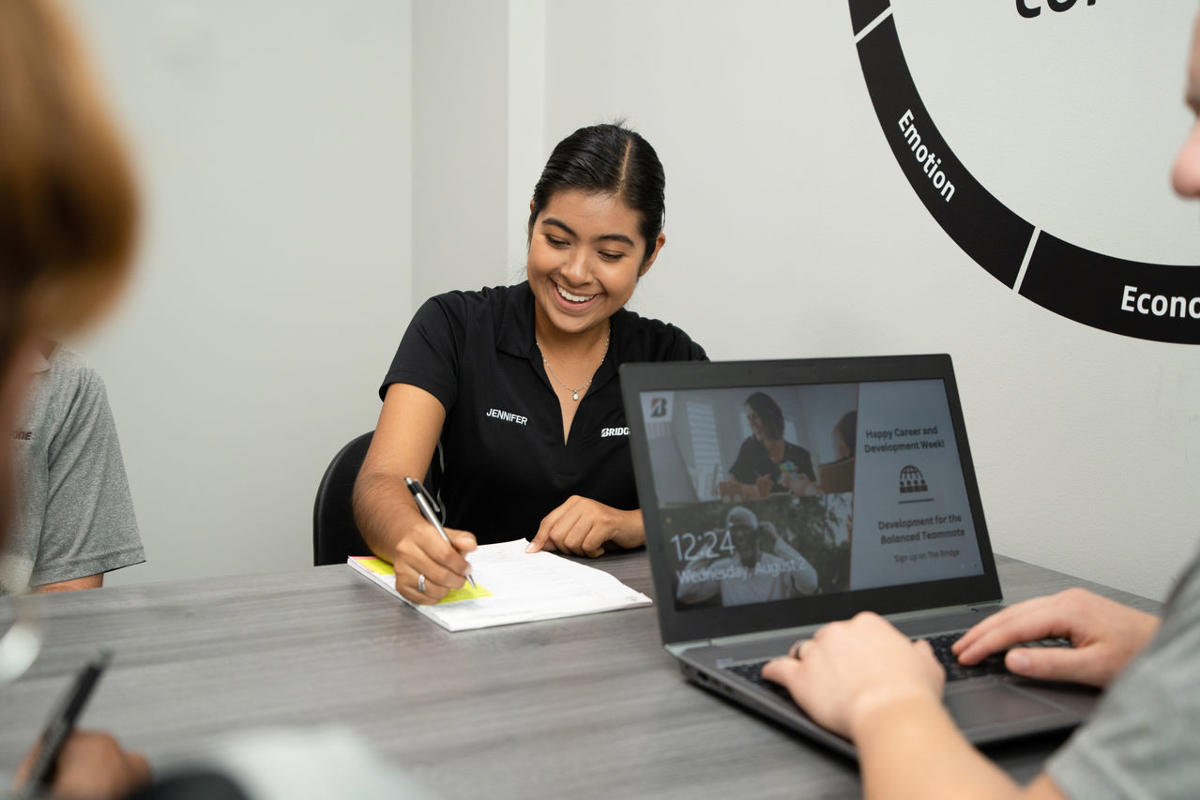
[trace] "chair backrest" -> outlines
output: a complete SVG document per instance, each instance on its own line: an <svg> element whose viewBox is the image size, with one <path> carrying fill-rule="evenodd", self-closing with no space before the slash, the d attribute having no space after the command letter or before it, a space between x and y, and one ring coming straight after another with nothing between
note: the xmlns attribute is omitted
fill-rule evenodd
<svg viewBox="0 0 1200 800"><path fill-rule="evenodd" d="M320 482L315 499L313 519L313 557L315 566L344 563L350 555L370 555L371 551L362 538L354 518L352 502L353 487L372 439L373 431L358 436L345 445L333 458Z"/></svg>

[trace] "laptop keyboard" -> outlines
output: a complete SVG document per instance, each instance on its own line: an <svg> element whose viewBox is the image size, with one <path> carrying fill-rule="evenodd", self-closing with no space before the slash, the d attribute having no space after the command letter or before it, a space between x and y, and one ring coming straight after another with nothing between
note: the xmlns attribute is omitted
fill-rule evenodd
<svg viewBox="0 0 1200 800"><path fill-rule="evenodd" d="M951 650L952 645L962 636L962 632L927 637L935 655L946 671L947 682L998 674L1004 674L1008 672L1003 662L1005 652L995 653L972 667L960 664ZM762 668L768 660L729 665L726 669L786 699L791 700L790 695L783 686L766 679L762 675ZM1070 642L1064 639L1052 638L1022 644L1021 647L1070 647Z"/></svg>

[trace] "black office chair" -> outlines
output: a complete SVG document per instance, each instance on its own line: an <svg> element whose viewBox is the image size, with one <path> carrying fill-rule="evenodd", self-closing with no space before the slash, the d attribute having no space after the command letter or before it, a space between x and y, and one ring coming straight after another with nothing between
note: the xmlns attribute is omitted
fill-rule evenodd
<svg viewBox="0 0 1200 800"><path fill-rule="evenodd" d="M351 555L371 555L371 551L363 539L354 518L352 500L353 488L373 437L373 431L358 436L345 445L332 459L320 482L314 503L313 526L313 550L314 566L344 563ZM431 466L423 484L436 496L441 479L441 446L439 442Z"/></svg>
<svg viewBox="0 0 1200 800"><path fill-rule="evenodd" d="M373 431L358 436L345 445L333 458L319 484L314 506L313 523L313 554L315 566L344 563L350 555L371 555L371 550L364 542L354 519L352 503L353 487L372 439Z"/></svg>

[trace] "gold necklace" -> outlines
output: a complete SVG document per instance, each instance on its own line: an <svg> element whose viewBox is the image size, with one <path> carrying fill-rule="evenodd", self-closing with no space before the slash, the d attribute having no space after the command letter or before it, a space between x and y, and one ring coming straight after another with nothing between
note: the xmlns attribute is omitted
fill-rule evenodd
<svg viewBox="0 0 1200 800"><path fill-rule="evenodd" d="M582 393L584 393L590 386L599 367L603 362L607 354L610 340L611 328L606 333L604 348L602 355L587 382L577 389L570 387L561 380L553 370L543 352L543 363L548 375L570 393L572 400L578 402ZM542 350L540 341L535 338L540 353Z"/></svg>

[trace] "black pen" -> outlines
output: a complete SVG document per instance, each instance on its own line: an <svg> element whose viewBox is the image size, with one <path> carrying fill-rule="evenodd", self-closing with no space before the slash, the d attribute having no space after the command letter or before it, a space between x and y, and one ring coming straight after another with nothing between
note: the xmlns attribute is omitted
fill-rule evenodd
<svg viewBox="0 0 1200 800"><path fill-rule="evenodd" d="M417 505L424 518L431 523L447 544L454 546L441 523L436 509L437 505L436 501L420 481L406 476L405 481L407 487L413 495ZM477 587L469 567L466 577L473 587Z"/></svg>
<svg viewBox="0 0 1200 800"><path fill-rule="evenodd" d="M17 800L23 800L34 797L41 789L48 789L55 773L56 763L63 747L105 668L111 659L111 651L103 650L97 657L85 666L54 712L39 739L40 745L39 752L23 786L16 793Z"/></svg>

